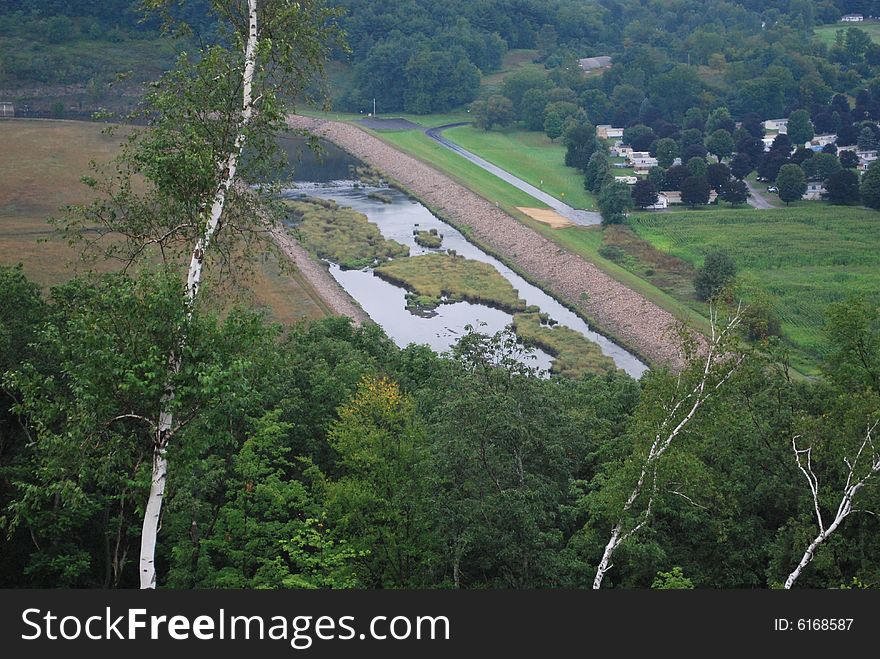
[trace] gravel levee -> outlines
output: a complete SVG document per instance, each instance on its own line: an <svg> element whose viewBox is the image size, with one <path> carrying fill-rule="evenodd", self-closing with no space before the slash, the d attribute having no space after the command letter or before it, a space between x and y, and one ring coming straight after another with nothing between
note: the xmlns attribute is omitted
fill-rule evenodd
<svg viewBox="0 0 880 659"><path fill-rule="evenodd" d="M314 288L328 306L335 314L349 317L358 326L369 321L369 317L332 276L323 265L315 261L305 249L282 227L275 227L270 230L274 239L284 254L291 260L302 275Z"/></svg>
<svg viewBox="0 0 880 659"><path fill-rule="evenodd" d="M329 140L375 168L419 198L444 219L460 228L465 227L475 241L518 269L536 284L584 316L596 329L609 335L644 358L652 365L668 365L674 368L681 364L680 352L672 329L676 321L674 316L612 278L581 257L564 249L518 221L490 202L460 185L426 164L393 148L354 125L291 115L289 122L291 128L307 131Z"/></svg>

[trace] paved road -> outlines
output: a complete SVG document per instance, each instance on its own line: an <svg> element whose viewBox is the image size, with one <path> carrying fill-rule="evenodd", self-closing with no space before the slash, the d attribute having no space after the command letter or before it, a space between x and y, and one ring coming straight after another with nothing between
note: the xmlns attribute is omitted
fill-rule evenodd
<svg viewBox="0 0 880 659"><path fill-rule="evenodd" d="M462 122L431 128L425 131L426 135L448 149L460 155L478 166L545 204L561 215L582 226L593 226L601 223L600 213L576 209L564 203L534 186L459 146L442 136L443 131L450 128L467 125L471 122Z"/></svg>
<svg viewBox="0 0 880 659"><path fill-rule="evenodd" d="M750 194L748 200L748 204L754 208L759 209L773 209L777 207L768 202L758 191L754 186L751 181L744 179L749 190Z"/></svg>

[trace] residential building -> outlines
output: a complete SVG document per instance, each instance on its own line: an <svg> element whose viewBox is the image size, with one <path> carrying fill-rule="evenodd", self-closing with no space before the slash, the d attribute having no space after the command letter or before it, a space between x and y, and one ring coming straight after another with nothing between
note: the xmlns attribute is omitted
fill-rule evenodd
<svg viewBox="0 0 880 659"><path fill-rule="evenodd" d="M864 16L860 14L848 14L841 17L840 22L864 22Z"/></svg>
<svg viewBox="0 0 880 659"><path fill-rule="evenodd" d="M862 161L870 163L878 159L878 150L857 150L856 153L857 157Z"/></svg>
<svg viewBox="0 0 880 659"><path fill-rule="evenodd" d="M610 125L596 125L596 136L601 139L613 139L622 138L624 130L624 128L614 127Z"/></svg>
<svg viewBox="0 0 880 659"><path fill-rule="evenodd" d="M819 151L826 145L835 143L837 139L837 134L823 134L821 135L817 135L809 142L805 143L805 148L816 150L817 146Z"/></svg>
<svg viewBox="0 0 880 659"><path fill-rule="evenodd" d="M662 191L660 194L666 197L667 205L678 204L682 204L681 195L681 191ZM717 199L718 195L714 190L709 193L709 203L713 203Z"/></svg>
<svg viewBox="0 0 880 659"><path fill-rule="evenodd" d="M617 152L619 157L629 158L633 151L632 147L629 145L622 144L617 147Z"/></svg>
<svg viewBox="0 0 880 659"><path fill-rule="evenodd" d="M763 124L765 131L774 131L781 134L787 134L787 129L788 119L767 119Z"/></svg>
<svg viewBox="0 0 880 659"><path fill-rule="evenodd" d="M802 199L813 201L822 199L827 193L824 182L819 181L815 182L808 182L807 186L807 190Z"/></svg>
<svg viewBox="0 0 880 659"><path fill-rule="evenodd" d="M669 204L669 199L666 192L662 192L658 194L658 198L656 203L652 205L645 208L647 210L664 210L668 208Z"/></svg>
<svg viewBox="0 0 880 659"><path fill-rule="evenodd" d="M634 185L639 180L637 176L615 176L614 179L616 182L620 182L629 185Z"/></svg>
<svg viewBox="0 0 880 659"><path fill-rule="evenodd" d="M658 164L657 158L651 156L649 152L633 152L629 155L628 159L635 169L656 167Z"/></svg>
<svg viewBox="0 0 880 659"><path fill-rule="evenodd" d="M584 58L579 60L579 64L584 71L592 71L610 67L612 63L612 58L609 56L600 56L596 57Z"/></svg>
<svg viewBox="0 0 880 659"><path fill-rule="evenodd" d="M10 102L0 102L0 118L10 118L15 116L15 111L14 104Z"/></svg>

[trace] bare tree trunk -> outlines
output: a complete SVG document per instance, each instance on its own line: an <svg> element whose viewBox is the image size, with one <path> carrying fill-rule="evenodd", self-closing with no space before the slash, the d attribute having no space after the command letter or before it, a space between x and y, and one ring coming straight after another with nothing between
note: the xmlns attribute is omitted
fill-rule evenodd
<svg viewBox="0 0 880 659"><path fill-rule="evenodd" d="M853 510L854 500L860 490L875 476L880 472L880 455L874 445L873 435L880 422L879 420L867 429L865 436L854 459L850 460L849 456L844 457L844 461L848 468L848 474L842 497L832 522L826 529L819 500L819 480L813 469L812 462L812 448L798 449L797 444L798 436L791 441L798 467L808 481L813 500L814 510L819 529L819 533L809 545L799 563L786 579L784 589L791 589L805 569L812 561L821 544L832 535L852 512L869 512ZM859 462L865 452L870 451L870 465L866 474L860 477L856 473Z"/></svg>
<svg viewBox="0 0 880 659"><path fill-rule="evenodd" d="M625 502L598 565L592 586L594 590L601 588L605 575L613 566L611 561L616 550L630 537L648 524L656 495L658 462L706 401L729 379L742 362L743 357L725 354L726 341L742 321L744 310L741 305L733 317L729 319L725 327L719 328L717 322L717 313L714 309L710 310L712 335L708 344L699 378L694 386L688 393L669 403L666 415L642 464L639 478L633 490ZM651 488L645 508L631 527L627 529L627 515L644 491L649 473L652 479ZM720 364L726 368L715 386L710 386L710 380ZM679 416L689 405L689 410L675 423Z"/></svg>
<svg viewBox="0 0 880 659"><path fill-rule="evenodd" d="M243 101L238 130L233 148L225 159L216 164L223 177L213 198L204 230L193 249L187 279L186 299L188 320L192 317L193 307L201 285L205 255L219 229L228 191L234 183L239 158L245 144L246 130L254 114L253 86L258 38L257 11L257 0L248 0L249 29L246 44L243 78ZM162 409L155 436L151 485L142 528L140 562L140 588L151 589L156 587L155 552L167 479L167 463L166 454L168 442L174 433L173 424L174 413L172 407L175 395L173 377L180 371L182 348L185 338L181 338L181 345L169 357L170 370L169 381L161 402Z"/></svg>

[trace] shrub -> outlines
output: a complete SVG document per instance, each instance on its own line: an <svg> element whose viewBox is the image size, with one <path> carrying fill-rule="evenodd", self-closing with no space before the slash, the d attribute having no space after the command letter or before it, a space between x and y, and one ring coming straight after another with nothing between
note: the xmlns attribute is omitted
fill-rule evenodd
<svg viewBox="0 0 880 659"><path fill-rule="evenodd" d="M716 251L707 255L694 280L694 285L697 296L704 301L712 299L726 286L734 280L737 271L736 264L726 252Z"/></svg>

